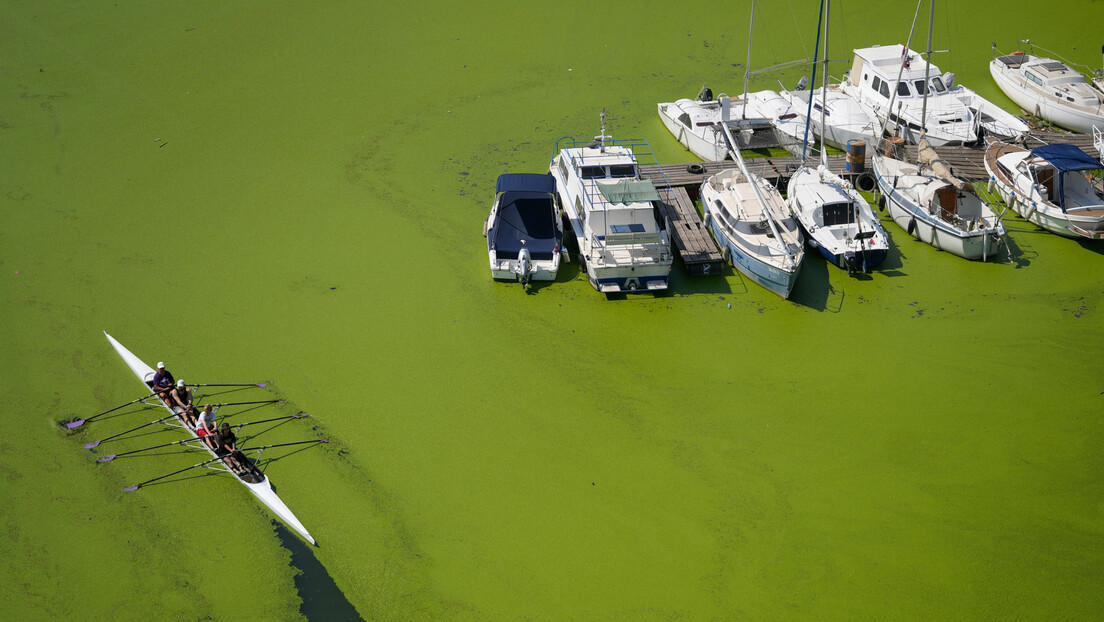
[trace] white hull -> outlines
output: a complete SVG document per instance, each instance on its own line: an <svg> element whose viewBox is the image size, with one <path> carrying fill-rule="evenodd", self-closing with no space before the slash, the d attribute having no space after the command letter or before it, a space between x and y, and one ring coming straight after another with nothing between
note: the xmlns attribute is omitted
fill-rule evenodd
<svg viewBox="0 0 1104 622"><path fill-rule="evenodd" d="M875 153L872 159L876 180L892 218L899 227L917 239L939 249L967 259L982 259L996 254L1005 231L998 218L986 204L970 192L957 191L955 199L959 216L949 219L940 216L941 208L934 194L935 190L948 187L944 181L933 175L922 171L915 165Z"/></svg>
<svg viewBox="0 0 1104 622"><path fill-rule="evenodd" d="M722 95L723 100L702 102L697 100L681 99L674 102L657 104L657 111L666 128L674 135L679 142L700 159L710 161L724 161L728 156L728 149L719 125L727 117L726 123L742 149L749 147L750 134L770 128L770 121L761 118L743 118L743 102L739 100L727 100L726 96ZM728 113L724 110L727 105Z"/></svg>
<svg viewBox="0 0 1104 622"><path fill-rule="evenodd" d="M655 203L659 198L653 183L640 178L633 146L644 148L647 142L616 141L602 135L597 142L584 146L558 147L549 169L555 179L561 206L567 216L578 245L581 266L593 288L604 293L658 292L667 289L673 258L666 225Z"/></svg>
<svg viewBox="0 0 1104 622"><path fill-rule="evenodd" d="M1104 204L1099 196L1095 197L1095 206L1088 201L1079 202L1080 207L1065 213L1059 205L1043 197L1039 189L1044 185L1035 183L1033 179L1022 171L1031 153L1018 147L995 142L987 150L985 160L986 169L990 176L990 188L996 191L1010 208L1024 219L1048 231L1066 237L1081 239L1104 239Z"/></svg>
<svg viewBox="0 0 1104 622"><path fill-rule="evenodd" d="M812 130L816 138L841 151L846 151L848 143L861 140L871 145L876 144L880 127L877 117L851 97L840 91L839 85L829 85L826 100L826 113L822 128L820 109L823 95L822 89L816 89L812 94L813 101ZM807 91L789 93L794 106L804 110L808 109Z"/></svg>
<svg viewBox="0 0 1104 622"><path fill-rule="evenodd" d="M888 254L888 237L869 205L846 181L822 166L815 169L804 167L792 174L787 190L787 203L805 232L807 243L829 261L842 268L856 267L865 271L883 262Z"/></svg>
<svg viewBox="0 0 1104 622"><path fill-rule="evenodd" d="M290 510L275 493L267 476L261 481L257 483L249 483L236 476L234 477L241 483L286 524L313 545L315 540ZM105 332L106 337L117 352L130 368L138 377L146 390L150 389L155 371L132 353L110 335ZM182 425L194 438L199 439L192 428L178 417ZM204 443L200 443L212 457L220 457ZM168 411L172 413L171 409L158 399L157 401Z"/></svg>
<svg viewBox="0 0 1104 622"><path fill-rule="evenodd" d="M727 260L743 274L770 291L784 298L788 298L798 278L804 253L802 237L795 220L787 212L785 204L777 190L762 178L756 178L749 183L738 170L726 170L712 176L702 184L701 197L707 227L713 234ZM768 215L764 214L751 186L752 182L758 184L759 190L778 227L782 239L778 240L766 222Z"/></svg>
<svg viewBox="0 0 1104 622"><path fill-rule="evenodd" d="M1059 83L1052 89L1030 82L1025 73L1033 61L1046 59L1037 59L1025 55L1022 63L1006 63L1000 58L990 61L990 73L1001 90L1014 102L1024 110L1063 128L1082 133L1092 133L1093 127L1104 130L1104 95L1094 90L1083 77L1067 67L1054 72L1038 71L1031 75L1042 82L1052 81ZM1049 73L1067 73L1071 75L1046 78ZM1067 97L1076 101L1067 101Z"/></svg>

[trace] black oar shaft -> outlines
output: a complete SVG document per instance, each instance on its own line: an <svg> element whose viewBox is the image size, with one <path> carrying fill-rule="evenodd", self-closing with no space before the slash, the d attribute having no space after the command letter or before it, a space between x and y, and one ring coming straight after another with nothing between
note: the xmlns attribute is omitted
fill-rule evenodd
<svg viewBox="0 0 1104 622"><path fill-rule="evenodd" d="M273 403L283 401L278 399L274 399L272 400L248 401L241 402L221 403L212 404L215 406L220 407L225 406L241 405L262 404Z"/></svg>
<svg viewBox="0 0 1104 622"><path fill-rule="evenodd" d="M284 416L262 420L233 424L237 428L243 427L248 425L252 425L288 419L296 419L308 417L307 413L300 413L300 414Z"/></svg>
<svg viewBox="0 0 1104 622"><path fill-rule="evenodd" d="M146 481L141 483L124 488L125 491L133 491L147 484L196 468L203 466L216 461L222 460L225 456L218 456L193 465Z"/></svg>
<svg viewBox="0 0 1104 622"><path fill-rule="evenodd" d="M192 384L187 386L198 387L260 387L262 388L269 384L267 381L263 383L252 383L216 384L212 383L202 384Z"/></svg>
<svg viewBox="0 0 1104 622"><path fill-rule="evenodd" d="M162 423L166 420L176 416L176 414L174 413L166 416L119 433L91 443L86 444L84 448L91 449L106 441L111 440L130 433L158 423Z"/></svg>
<svg viewBox="0 0 1104 622"><path fill-rule="evenodd" d="M150 394L115 407L84 419L79 419L66 425L71 429L75 428L99 417L144 400L150 397L154 396L154 394Z"/></svg>
<svg viewBox="0 0 1104 622"><path fill-rule="evenodd" d="M314 439L312 440L284 443L270 445L266 445L254 448L244 449L239 449L239 451L246 452L260 451L271 448L305 444L312 443L329 443L328 439Z"/></svg>
<svg viewBox="0 0 1104 622"><path fill-rule="evenodd" d="M110 455L99 459L98 462L105 462L118 457L165 447L176 445L184 444L198 440L195 438L189 438L139 449L137 449Z"/></svg>

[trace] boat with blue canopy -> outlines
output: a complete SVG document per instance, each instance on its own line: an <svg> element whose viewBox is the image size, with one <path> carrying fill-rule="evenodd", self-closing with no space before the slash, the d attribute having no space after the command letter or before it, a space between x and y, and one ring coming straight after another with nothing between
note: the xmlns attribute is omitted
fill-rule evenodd
<svg viewBox="0 0 1104 622"><path fill-rule="evenodd" d="M496 182L496 194L490 213L484 224L483 234L487 239L490 268L494 280L516 280L526 286L531 281L554 281L561 263L563 246L563 228L561 214L556 202L556 182L551 174L512 173L500 175Z"/></svg>

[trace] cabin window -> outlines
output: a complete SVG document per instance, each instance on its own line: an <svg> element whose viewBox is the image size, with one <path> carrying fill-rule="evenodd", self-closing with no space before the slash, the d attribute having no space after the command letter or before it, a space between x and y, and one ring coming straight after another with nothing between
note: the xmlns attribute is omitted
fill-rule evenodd
<svg viewBox="0 0 1104 622"><path fill-rule="evenodd" d="M600 166L584 166L586 167L581 167L580 174L583 179L587 179L606 178L605 169Z"/></svg>
<svg viewBox="0 0 1104 622"><path fill-rule="evenodd" d="M1025 77L1032 82L1040 86L1043 86L1043 81L1036 75L1029 71L1025 71Z"/></svg>
<svg viewBox="0 0 1104 622"><path fill-rule="evenodd" d="M919 96L923 96L927 94L926 89L926 81L922 80L915 80L913 84L915 90Z"/></svg>
<svg viewBox="0 0 1104 622"><path fill-rule="evenodd" d="M564 180L568 180L568 172L566 163L562 157L559 162L559 168L562 176Z"/></svg>
<svg viewBox="0 0 1104 622"><path fill-rule="evenodd" d="M890 95L888 84L889 83L882 81L879 87L879 92L883 98L889 99Z"/></svg>
<svg viewBox="0 0 1104 622"><path fill-rule="evenodd" d="M907 82L901 82L897 84L897 95L902 98L910 96L911 93Z"/></svg>
<svg viewBox="0 0 1104 622"><path fill-rule="evenodd" d="M944 93L947 89L939 76L932 78L931 83L936 93Z"/></svg>
<svg viewBox="0 0 1104 622"><path fill-rule="evenodd" d="M691 127L691 121L689 116L687 113L683 113L677 118L681 123L687 127Z"/></svg>
<svg viewBox="0 0 1104 622"><path fill-rule="evenodd" d="M610 167L610 177L619 178L627 177L631 178L636 176L636 170L634 165L615 165Z"/></svg>
<svg viewBox="0 0 1104 622"><path fill-rule="evenodd" d="M850 203L836 203L832 204L827 204L823 206L823 221L824 226L851 224L855 222L854 215L854 211Z"/></svg>
<svg viewBox="0 0 1104 622"><path fill-rule="evenodd" d="M872 84L872 88L875 92L879 91L882 83L881 79L877 76L874 76Z"/></svg>
<svg viewBox="0 0 1104 622"><path fill-rule="evenodd" d="M644 224L634 223L632 224L616 224L610 225L610 231L613 233L645 233Z"/></svg>

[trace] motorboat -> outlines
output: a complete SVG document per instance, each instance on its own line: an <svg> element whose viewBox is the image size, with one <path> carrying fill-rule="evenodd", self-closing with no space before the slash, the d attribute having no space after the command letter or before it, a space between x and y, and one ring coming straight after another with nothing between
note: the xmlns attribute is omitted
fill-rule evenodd
<svg viewBox="0 0 1104 622"><path fill-rule="evenodd" d="M755 148L777 144L770 119L746 117L744 101L740 99L733 100L723 93L714 100L712 90L704 87L696 99L680 99L674 102L658 103L658 113L666 128L692 153L703 160L712 161L722 161L729 155L719 124L725 124L744 148Z"/></svg>
<svg viewBox="0 0 1104 622"><path fill-rule="evenodd" d="M838 89L868 109L884 126L887 133L898 134L911 144L918 144L921 132L926 130L925 137L931 146L972 144L977 142L981 132L1007 137L1018 137L1029 130L1027 124L964 86L955 84L954 73L940 74L939 68L902 44L855 49L852 68Z"/></svg>
<svg viewBox="0 0 1104 622"><path fill-rule="evenodd" d="M516 281L526 285L531 281L554 281L561 263L563 235L562 219L556 200L556 182L551 174L521 174L501 174L496 180L496 192L489 216L485 221L483 232L487 240L490 267L493 279Z"/></svg>
<svg viewBox="0 0 1104 622"><path fill-rule="evenodd" d="M926 139L921 137L916 162L909 161L901 140L896 137L886 140L871 158L879 191L895 223L910 235L937 248L968 259L984 259L997 253L1006 233L1001 217L976 192L972 186L955 177L949 167L944 164Z"/></svg>
<svg viewBox="0 0 1104 622"><path fill-rule="evenodd" d="M1047 230L1066 237L1096 239L1104 238L1104 189L1101 176L1104 166L1101 162L1074 145L1055 144L1042 146L1029 150L1020 146L993 140L987 147L984 162L990 177L990 186L998 191L1010 208L1025 219Z"/></svg>
<svg viewBox="0 0 1104 622"><path fill-rule="evenodd" d="M842 151L846 151L848 144L854 141L862 141L868 144L876 144L881 123L871 110L863 106L857 101L843 92L839 84L828 84L811 92L798 89L787 93L796 108L807 107L810 96L813 100L811 123L811 130L819 141Z"/></svg>
<svg viewBox="0 0 1104 622"><path fill-rule="evenodd" d="M807 111L804 105L795 102L787 91L778 92L770 90L749 93L746 97L749 109L758 117L769 119L773 125L781 146L791 153L797 155L801 155L806 137L806 115Z"/></svg>
<svg viewBox="0 0 1104 622"><path fill-rule="evenodd" d="M1094 127L1104 131L1104 93L1092 86L1082 74L1061 61L1017 51L1011 54L995 57L989 64L990 71L996 83L1007 96L1024 110L1063 128L1084 133L1092 133Z"/></svg>
<svg viewBox="0 0 1104 622"><path fill-rule="evenodd" d="M804 254L802 235L778 190L761 176L749 175L738 169L725 169L707 178L701 186L701 201L705 217L705 223L722 249L724 258L747 277L779 296L788 298L798 278Z"/></svg>
<svg viewBox="0 0 1104 622"><path fill-rule="evenodd" d="M605 134L603 110L602 133L589 143L578 142L569 137L561 138L555 145L550 171L555 180L558 195L577 242L580 264L593 288L605 293L653 292L667 289L673 258L668 233L667 220L658 207L659 195L653 182L641 177L638 166L637 150L656 158L645 140L616 140Z"/></svg>

